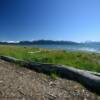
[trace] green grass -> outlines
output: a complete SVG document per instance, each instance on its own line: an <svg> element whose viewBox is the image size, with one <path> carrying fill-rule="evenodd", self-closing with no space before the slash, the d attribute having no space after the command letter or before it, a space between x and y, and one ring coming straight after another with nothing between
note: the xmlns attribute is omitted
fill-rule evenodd
<svg viewBox="0 0 100 100"><path fill-rule="evenodd" d="M13 57L20 59L26 60L39 62L43 63L47 63L60 64L66 65L81 69L93 71L100 72L100 54L93 53L81 52L74 52L61 50L57 50L41 49L41 50L41 52L36 53L32 54L28 52L33 52L38 51L40 50L39 48L23 47L18 46L14 46L0 45L0 55L12 56Z"/></svg>

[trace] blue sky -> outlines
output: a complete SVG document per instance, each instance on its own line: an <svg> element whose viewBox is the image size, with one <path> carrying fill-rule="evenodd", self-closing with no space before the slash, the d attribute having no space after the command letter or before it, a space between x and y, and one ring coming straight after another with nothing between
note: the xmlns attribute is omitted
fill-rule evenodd
<svg viewBox="0 0 100 100"><path fill-rule="evenodd" d="M47 39L52 40L59 40L78 41L85 41L89 40L100 41L100 0L0 0L0 41L10 41L29 40Z"/></svg>

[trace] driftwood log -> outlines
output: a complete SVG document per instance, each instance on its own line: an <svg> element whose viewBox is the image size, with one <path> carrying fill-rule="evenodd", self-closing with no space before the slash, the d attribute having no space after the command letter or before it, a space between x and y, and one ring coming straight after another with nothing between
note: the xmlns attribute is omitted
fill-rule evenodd
<svg viewBox="0 0 100 100"><path fill-rule="evenodd" d="M79 82L90 90L98 94L100 94L100 73L94 72L89 71L81 70L74 68L62 65L47 64L43 64L34 62L30 62L22 60L17 59L12 57L4 56L0 56L0 59L10 62L16 63L22 65L24 67L40 72L44 73L49 75L50 73L55 72L56 72L56 74L63 78L66 78L77 81Z"/></svg>

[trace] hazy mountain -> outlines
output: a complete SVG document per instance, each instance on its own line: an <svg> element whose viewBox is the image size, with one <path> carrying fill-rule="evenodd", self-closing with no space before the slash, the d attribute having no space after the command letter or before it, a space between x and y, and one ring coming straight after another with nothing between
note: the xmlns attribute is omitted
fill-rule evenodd
<svg viewBox="0 0 100 100"><path fill-rule="evenodd" d="M66 44L69 45L67 44L72 45L78 44L80 43L69 41L60 41L46 40L39 40L35 41L26 41L12 42L0 42L0 44L14 44L18 45L16 44L23 45L35 45L33 44L41 45L39 44L44 45L48 44L51 45L55 44L58 45L62 45Z"/></svg>

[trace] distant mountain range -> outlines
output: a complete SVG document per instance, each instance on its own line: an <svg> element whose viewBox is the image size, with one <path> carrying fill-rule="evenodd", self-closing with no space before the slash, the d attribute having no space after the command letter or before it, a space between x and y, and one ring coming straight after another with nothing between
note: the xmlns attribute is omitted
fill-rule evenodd
<svg viewBox="0 0 100 100"><path fill-rule="evenodd" d="M100 45L100 42L92 41L87 41L82 44L84 44L95 45Z"/></svg>
<svg viewBox="0 0 100 100"><path fill-rule="evenodd" d="M71 45L76 44L80 44L75 42L69 41L60 41L46 40L38 40L36 41L20 41L16 43L17 42L0 42L0 44L9 44L22 45L44 45L48 44L51 45L55 44L58 45L56 44L61 45L67 44Z"/></svg>
<svg viewBox="0 0 100 100"><path fill-rule="evenodd" d="M7 41L9 42L0 42L0 44L6 45L10 44L15 45L47 45L45 44L52 45L63 45L67 44L68 45L72 45L85 44L93 44L100 45L100 42L94 42L90 41L82 43L75 42L71 41L60 41L46 40L38 40L34 41L26 41L12 42Z"/></svg>

